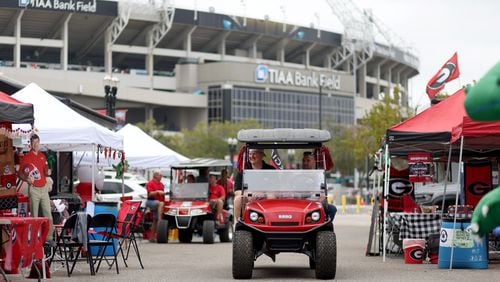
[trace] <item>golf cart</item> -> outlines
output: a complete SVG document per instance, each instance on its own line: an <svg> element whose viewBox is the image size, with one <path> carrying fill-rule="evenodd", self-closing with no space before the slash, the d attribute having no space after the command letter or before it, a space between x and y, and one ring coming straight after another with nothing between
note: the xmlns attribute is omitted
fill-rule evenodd
<svg viewBox="0 0 500 282"><path fill-rule="evenodd" d="M333 165L328 150L322 143L331 139L329 131L310 129L254 129L238 131L238 140L246 143L246 148L241 151L239 167L239 171L242 175L242 203L241 218L237 219L233 241L233 250L232 271L234 279L247 279L251 278L255 260L263 254L268 256L275 262L276 255L282 252L303 253L309 257L309 267L315 270L316 279L334 279L336 272L336 236L334 232L332 219L328 218L325 210L327 195L327 189L325 171L330 169ZM315 151L316 169L280 169L247 169L250 149L254 149L293 150ZM276 158L274 151L272 158Z"/></svg>
<svg viewBox="0 0 500 282"><path fill-rule="evenodd" d="M215 218L215 208L210 205L209 198L209 190L208 173L219 172L223 169L230 167L231 163L227 160L209 159L195 159L180 163L171 167L171 180L169 200L165 202L163 219L158 222L157 235L157 243L168 243L168 232L169 228L175 228L179 229L178 236L180 243L191 243L194 232L203 236L203 243L214 243L214 233L218 233L221 242L231 242L233 235L233 218L232 211L224 208L222 213L224 220L224 224L217 224ZM196 179L190 184L188 178L197 175Z"/></svg>

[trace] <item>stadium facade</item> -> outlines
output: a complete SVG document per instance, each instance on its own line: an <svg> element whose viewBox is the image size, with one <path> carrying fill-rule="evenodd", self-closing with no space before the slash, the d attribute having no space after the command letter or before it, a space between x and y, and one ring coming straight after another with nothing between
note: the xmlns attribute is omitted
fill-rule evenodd
<svg viewBox="0 0 500 282"><path fill-rule="evenodd" d="M153 118L167 130L177 131L183 128L191 128L200 121L236 121L252 118L269 127L317 127L321 122L339 124L354 124L378 99L381 94L398 85L402 94L401 106L408 106L408 81L418 73L418 58L408 51L378 43L371 44L369 57L363 61L363 53L354 53L349 62L342 34L272 21L175 8L165 4L149 4L145 1L53 0L2 0L0 4L0 51L1 91L7 92L34 81L50 93L67 98L94 109L104 109L103 79L106 75L119 78L116 109L121 113L126 113L126 122L134 123Z"/></svg>

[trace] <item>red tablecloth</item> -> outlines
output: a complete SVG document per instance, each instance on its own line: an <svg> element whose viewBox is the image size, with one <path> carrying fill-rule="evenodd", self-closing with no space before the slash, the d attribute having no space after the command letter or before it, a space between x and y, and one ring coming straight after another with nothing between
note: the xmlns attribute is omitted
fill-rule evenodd
<svg viewBox="0 0 500 282"><path fill-rule="evenodd" d="M43 259L43 245L48 234L49 228L49 220L45 218L19 217L0 217L0 226L2 230L2 257L5 261L4 265L4 269L12 273L17 273L20 267L29 267L34 259Z"/></svg>

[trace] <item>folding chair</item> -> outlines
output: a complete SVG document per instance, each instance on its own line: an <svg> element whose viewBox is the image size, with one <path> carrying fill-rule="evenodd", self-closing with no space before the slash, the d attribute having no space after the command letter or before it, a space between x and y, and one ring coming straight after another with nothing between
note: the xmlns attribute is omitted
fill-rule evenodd
<svg viewBox="0 0 500 282"><path fill-rule="evenodd" d="M401 254L403 250L402 245L402 241L399 236L400 234L400 230L398 225L393 217L390 213L388 213L387 218L387 227L388 233L387 237L388 239L386 243L385 247L389 254L391 253L396 255Z"/></svg>
<svg viewBox="0 0 500 282"><path fill-rule="evenodd" d="M119 270L117 260L117 252L113 238L108 234L112 234L116 226L116 217L112 214L96 214L92 219L90 225L91 230L89 230L88 245L90 255L92 255L94 250L93 251L92 247L98 247L96 256L95 261L99 261L95 270L96 274L99 269L107 248L111 246L112 247L113 257L114 257L112 265L114 263L116 267L117 274L119 274Z"/></svg>
<svg viewBox="0 0 500 282"><path fill-rule="evenodd" d="M51 265L54 260L55 255L58 251L60 254L64 254L64 261L66 266L68 277L70 277L78 260L80 255L86 246L88 242L84 239L79 239L75 236L79 228L78 226L79 216L78 214L72 214L66 221L57 237L56 246L52 256L50 259L49 264ZM87 256L86 260L89 264L91 275L95 274L92 257L87 251ZM84 220L86 220L86 230L80 230L79 232L87 234L88 230L89 222L91 222L91 216L87 215ZM70 270L69 266L70 262L72 265Z"/></svg>
<svg viewBox="0 0 500 282"><path fill-rule="evenodd" d="M130 247L133 247L141 266L144 269L136 239L135 235L134 230L136 223L137 215L140 210L142 201L127 201L122 203L121 207L118 213L117 222L116 233L109 234L111 237L119 239L119 247L118 251L121 253L125 266L128 267L127 262L130 250ZM124 251L124 247L126 251L126 256Z"/></svg>

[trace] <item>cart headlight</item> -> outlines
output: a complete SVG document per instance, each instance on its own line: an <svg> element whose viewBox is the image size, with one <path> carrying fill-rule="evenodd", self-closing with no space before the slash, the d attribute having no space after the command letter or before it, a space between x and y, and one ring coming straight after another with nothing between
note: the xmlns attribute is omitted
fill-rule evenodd
<svg viewBox="0 0 500 282"><path fill-rule="evenodd" d="M250 212L249 217L251 221L256 222L258 219L258 213L256 212Z"/></svg>
<svg viewBox="0 0 500 282"><path fill-rule="evenodd" d="M306 224L310 224L315 223L319 221L321 217L321 214L319 210L315 211L314 211L306 215L305 222Z"/></svg>
<svg viewBox="0 0 500 282"><path fill-rule="evenodd" d="M320 219L320 213L317 211L316 211L312 213L311 216L312 221L316 222L317 221Z"/></svg>
<svg viewBox="0 0 500 282"><path fill-rule="evenodd" d="M259 213L254 211L250 211L249 216L250 221L254 222L252 223L256 223L263 224L265 221L263 215Z"/></svg>
<svg viewBox="0 0 500 282"><path fill-rule="evenodd" d="M168 216L169 215L172 215L173 216L177 215L177 209L174 208L167 211Z"/></svg>

